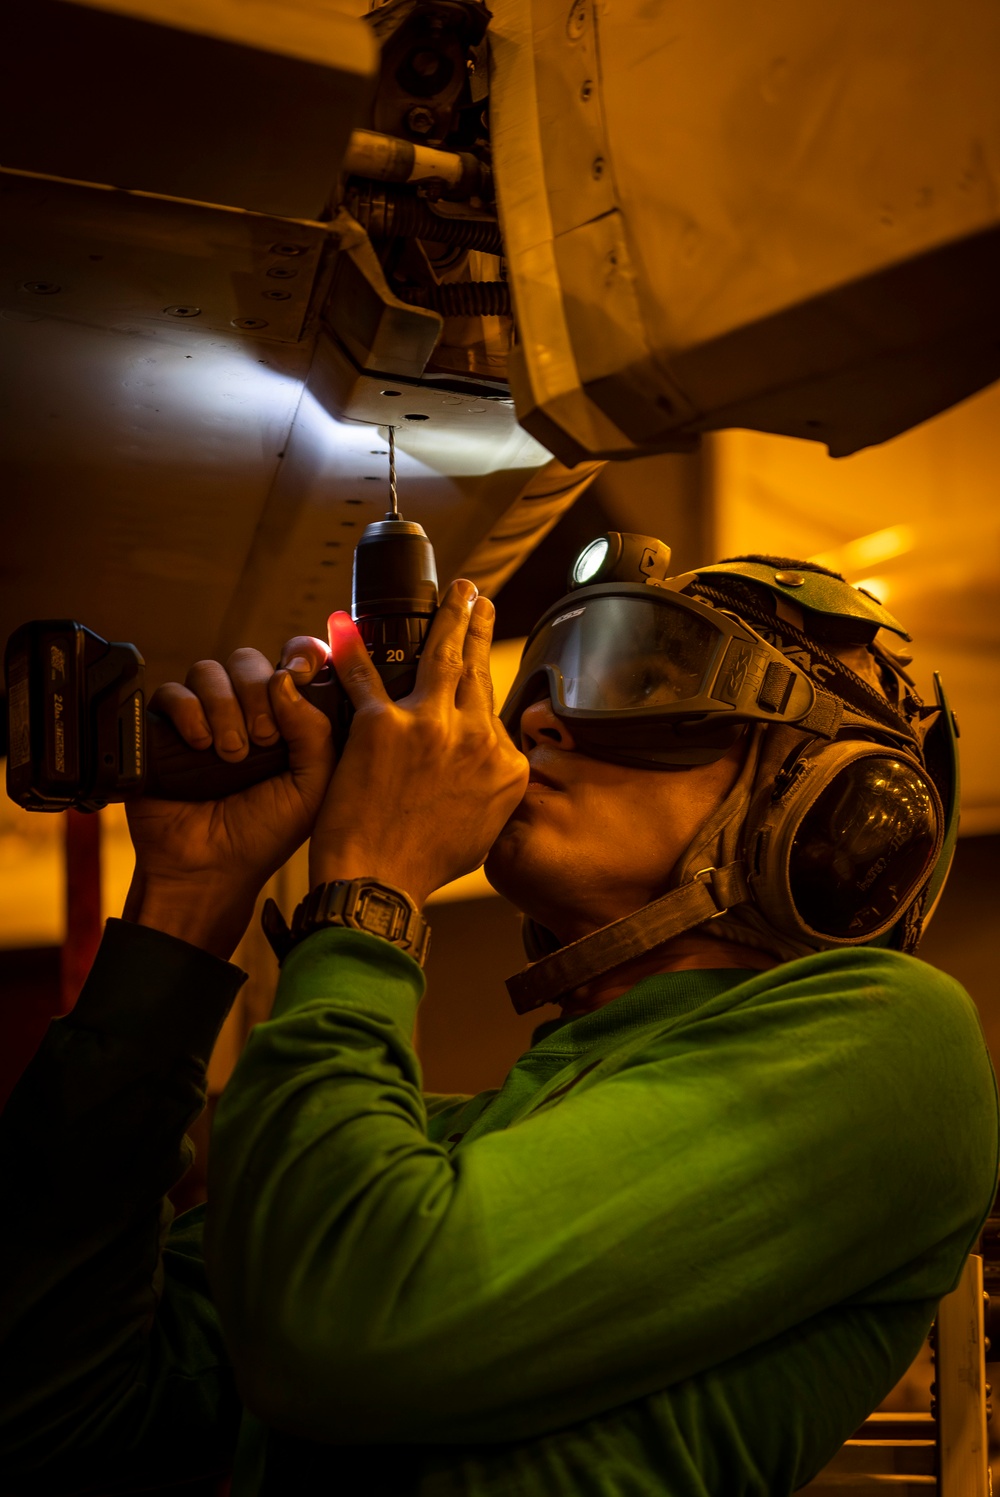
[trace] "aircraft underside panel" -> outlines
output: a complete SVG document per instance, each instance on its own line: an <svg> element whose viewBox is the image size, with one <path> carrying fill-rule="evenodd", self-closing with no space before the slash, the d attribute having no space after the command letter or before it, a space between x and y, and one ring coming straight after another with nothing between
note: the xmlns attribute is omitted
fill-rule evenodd
<svg viewBox="0 0 1000 1497"><path fill-rule="evenodd" d="M689 445L699 431L738 426L823 441L836 456L888 439L1000 376L1000 298L995 272L1000 234L1000 10L988 0L889 0L872 7L841 0L816 8L787 0L761 8L730 0L614 0L495 0L492 32L491 120L498 199L519 334L508 372L521 421L567 463L586 454L622 457Z"/></svg>

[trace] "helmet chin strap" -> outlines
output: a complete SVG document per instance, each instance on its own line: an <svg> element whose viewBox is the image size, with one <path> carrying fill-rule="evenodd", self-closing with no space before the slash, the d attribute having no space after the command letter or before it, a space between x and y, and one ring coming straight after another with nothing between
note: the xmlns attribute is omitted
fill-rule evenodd
<svg viewBox="0 0 1000 1497"><path fill-rule="evenodd" d="M506 986L515 1010L521 1014L558 1000L582 985L720 915L733 906L747 901L750 897L744 864L740 859L722 867L700 870L689 883L668 892L652 903L537 960L507 980Z"/></svg>

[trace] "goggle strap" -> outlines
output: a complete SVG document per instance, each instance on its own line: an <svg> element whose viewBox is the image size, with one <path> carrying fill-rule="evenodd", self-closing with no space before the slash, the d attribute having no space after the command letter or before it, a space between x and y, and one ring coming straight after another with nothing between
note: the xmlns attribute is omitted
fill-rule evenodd
<svg viewBox="0 0 1000 1497"><path fill-rule="evenodd" d="M840 699L827 692L816 689L815 702L806 716L790 725L800 730L828 740L833 740L840 728L844 713L844 704Z"/></svg>
<svg viewBox="0 0 1000 1497"><path fill-rule="evenodd" d="M801 665L816 686L819 677L834 685L836 692L852 710L895 732L911 733L906 718L889 701L811 636L784 619L779 618L764 607L752 588L737 577L731 577L725 589L699 582L692 589L692 596L735 616L763 637L766 642Z"/></svg>
<svg viewBox="0 0 1000 1497"><path fill-rule="evenodd" d="M521 1015L558 999L605 973L724 913L728 908L747 901L750 896L745 867L741 860L720 867L701 870L690 883L671 891L641 909L583 937L529 965L505 982L515 1010Z"/></svg>

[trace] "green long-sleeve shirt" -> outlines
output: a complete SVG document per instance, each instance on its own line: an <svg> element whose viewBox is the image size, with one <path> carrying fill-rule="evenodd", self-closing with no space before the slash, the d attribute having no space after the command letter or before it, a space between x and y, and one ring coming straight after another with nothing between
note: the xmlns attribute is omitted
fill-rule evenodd
<svg viewBox="0 0 1000 1497"><path fill-rule="evenodd" d="M599 1012L552 1029L518 1062L501 1091L469 1099L423 1098L410 1035L423 978L408 958L377 938L333 930L313 935L286 959L273 1019L256 1029L216 1115L206 1241L211 1297L202 1274L200 1213L189 1213L166 1239L158 1200L178 1168L180 1133L199 1103L202 1061L237 981L233 969L168 938L114 922L75 1015L55 1025L0 1127L17 1219L3 1234L4 1394L0 1449L21 1490L64 1490L66 1472L207 1472L225 1467L244 1403L235 1496L318 1490L413 1497L554 1497L565 1493L776 1496L805 1482L895 1381L918 1349L940 1295L952 1287L991 1201L997 1173L997 1108L992 1074L972 1004L950 979L912 959L870 949L819 955L763 973L714 970L650 978Z"/></svg>

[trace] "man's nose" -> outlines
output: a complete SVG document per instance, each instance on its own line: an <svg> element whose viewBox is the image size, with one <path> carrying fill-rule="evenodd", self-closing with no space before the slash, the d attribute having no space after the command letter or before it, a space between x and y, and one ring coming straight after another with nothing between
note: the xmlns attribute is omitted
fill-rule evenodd
<svg viewBox="0 0 1000 1497"><path fill-rule="evenodd" d="M522 751L526 753L541 743L547 743L566 751L574 751L576 745L569 727L553 713L548 696L528 706L521 714L520 725Z"/></svg>

